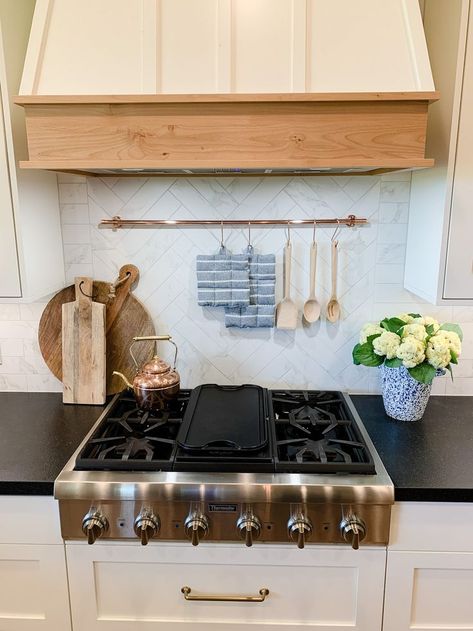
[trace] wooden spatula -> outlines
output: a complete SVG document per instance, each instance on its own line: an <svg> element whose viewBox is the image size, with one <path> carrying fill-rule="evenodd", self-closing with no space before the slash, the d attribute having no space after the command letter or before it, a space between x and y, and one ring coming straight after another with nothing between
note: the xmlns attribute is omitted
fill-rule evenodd
<svg viewBox="0 0 473 631"><path fill-rule="evenodd" d="M292 250L291 242L288 242L285 247L284 254L284 295L282 301L278 304L276 312L276 327L279 329L297 329L298 310L295 304L290 297L291 260Z"/></svg>
<svg viewBox="0 0 473 631"><path fill-rule="evenodd" d="M93 282L91 278L83 277L76 277L75 282L75 302L66 303L62 305L62 357L63 399L64 403L103 404L106 398L106 380L105 305L92 301Z"/></svg>

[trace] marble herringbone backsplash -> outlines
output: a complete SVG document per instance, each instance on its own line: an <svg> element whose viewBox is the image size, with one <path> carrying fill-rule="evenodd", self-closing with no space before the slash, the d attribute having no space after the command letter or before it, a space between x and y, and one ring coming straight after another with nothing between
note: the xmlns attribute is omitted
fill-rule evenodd
<svg viewBox="0 0 473 631"><path fill-rule="evenodd" d="M379 177L252 178L90 178L62 175L58 178L67 280L72 282L75 275L89 275L102 280L114 280L120 266L131 261L141 269L141 279L135 292L152 314L159 332L172 334L180 349L179 368L184 386L192 386L202 382L235 383L249 382L281 387L340 388L355 392L378 391L377 370L352 366L351 350L363 322L403 311L421 311L444 320L460 321L465 331L464 351L452 384L446 377L436 380L434 392L473 394L473 308L453 307L433 307L402 289L410 189L410 174L393 174ZM300 321L297 331L224 329L222 310L196 306L195 255L216 251L220 240L220 230L192 229L134 230L113 232L96 228L100 219L118 214L126 218L301 218L342 216L351 213L369 218L369 226L342 230L340 241L339 293L343 311L342 319L336 326L323 319L309 328ZM3 361L0 367L0 390L59 390L61 385L49 372L40 355L36 339L38 322L44 304L0 304L0 346ZM310 229L290 230L293 244L292 293L301 310L308 293ZM257 252L277 254L277 300L282 294L282 253L285 237L283 229L252 229L252 241ZM317 293L324 306L328 301L330 285L330 228L317 230L318 249ZM240 252L247 244L247 229L225 231L225 243L231 251Z"/></svg>

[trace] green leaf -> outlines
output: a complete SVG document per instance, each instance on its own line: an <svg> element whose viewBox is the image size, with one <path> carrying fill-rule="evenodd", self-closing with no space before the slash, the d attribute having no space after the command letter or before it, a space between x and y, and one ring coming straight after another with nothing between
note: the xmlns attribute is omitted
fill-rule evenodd
<svg viewBox="0 0 473 631"><path fill-rule="evenodd" d="M391 368L396 368L401 366L403 361L397 358L393 358L391 359L386 359L384 365Z"/></svg>
<svg viewBox="0 0 473 631"><path fill-rule="evenodd" d="M454 379L453 374L453 370L451 364L448 364L446 367L446 369L450 372L452 383Z"/></svg>
<svg viewBox="0 0 473 631"><path fill-rule="evenodd" d="M377 333L367 337L367 343L368 343L372 344L374 339L375 339L381 336L381 333Z"/></svg>
<svg viewBox="0 0 473 631"><path fill-rule="evenodd" d="M413 318L420 318L422 317L421 314L415 313L409 313L407 314Z"/></svg>
<svg viewBox="0 0 473 631"><path fill-rule="evenodd" d="M384 358L375 354L372 345L369 341L364 344L357 344L353 350L353 360L356 365L362 365L370 367L375 367L380 365L384 362Z"/></svg>
<svg viewBox="0 0 473 631"><path fill-rule="evenodd" d="M355 365L359 365L362 363L357 359L357 355L361 344L357 343L359 344L356 344L352 352L353 362Z"/></svg>
<svg viewBox="0 0 473 631"><path fill-rule="evenodd" d="M407 369L412 377L421 383L427 384L431 384L436 374L436 369L425 361L417 366Z"/></svg>
<svg viewBox="0 0 473 631"><path fill-rule="evenodd" d="M396 333L407 324L404 321L396 317L391 318L385 318L380 324L381 327L390 332Z"/></svg>
<svg viewBox="0 0 473 631"><path fill-rule="evenodd" d="M432 324L425 326L428 336L430 337L434 334L435 330L435 328L433 324Z"/></svg>
<svg viewBox="0 0 473 631"><path fill-rule="evenodd" d="M451 331L457 333L461 341L463 341L463 334L462 330L459 325L451 323L445 323L441 325L440 330Z"/></svg>
<svg viewBox="0 0 473 631"><path fill-rule="evenodd" d="M458 357L456 353L451 349L450 348L451 363L456 364L458 364Z"/></svg>

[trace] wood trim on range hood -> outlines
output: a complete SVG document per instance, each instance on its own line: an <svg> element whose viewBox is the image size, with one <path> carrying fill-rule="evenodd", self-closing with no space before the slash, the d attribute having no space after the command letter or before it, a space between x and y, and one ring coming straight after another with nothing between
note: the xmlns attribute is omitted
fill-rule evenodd
<svg viewBox="0 0 473 631"><path fill-rule="evenodd" d="M429 103L438 99L438 92L367 93L348 93L155 95L93 96L19 96L14 101L25 108L29 161L19 162L22 168L86 173L93 175L215 175L289 175L361 174L430 167L435 161L425 158L425 138Z"/></svg>

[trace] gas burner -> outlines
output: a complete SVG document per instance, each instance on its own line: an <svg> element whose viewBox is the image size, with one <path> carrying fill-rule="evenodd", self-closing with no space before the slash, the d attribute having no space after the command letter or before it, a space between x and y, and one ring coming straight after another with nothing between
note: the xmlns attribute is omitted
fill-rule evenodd
<svg viewBox="0 0 473 631"><path fill-rule="evenodd" d="M150 412L137 407L134 398L124 393L118 398L115 405L80 453L76 462L76 469L83 470L89 469L110 470L171 470L176 448L176 438L189 397L189 391L181 391L179 397L171 403L167 409Z"/></svg>
<svg viewBox="0 0 473 631"><path fill-rule="evenodd" d="M374 465L357 427L346 406L341 394L336 392L300 391L272 391L272 402L275 421L276 471L327 473L374 473Z"/></svg>

